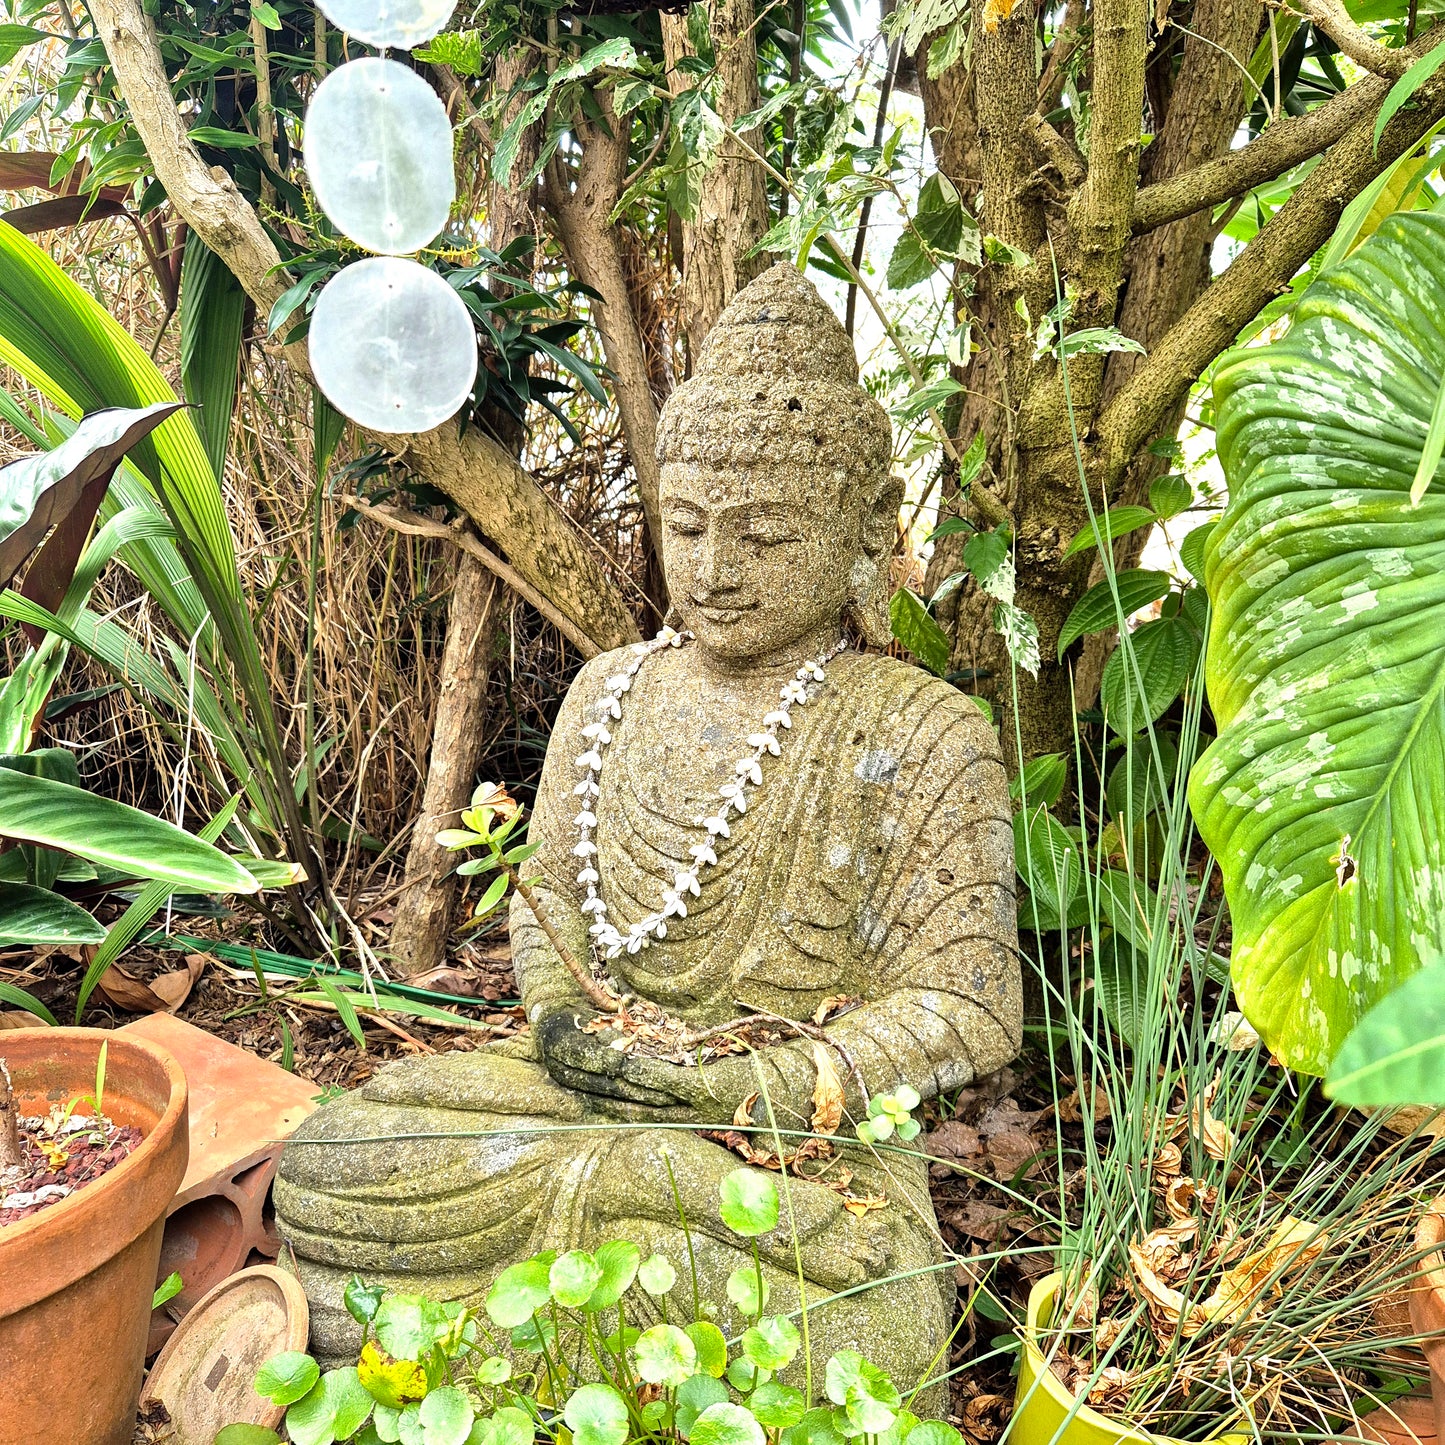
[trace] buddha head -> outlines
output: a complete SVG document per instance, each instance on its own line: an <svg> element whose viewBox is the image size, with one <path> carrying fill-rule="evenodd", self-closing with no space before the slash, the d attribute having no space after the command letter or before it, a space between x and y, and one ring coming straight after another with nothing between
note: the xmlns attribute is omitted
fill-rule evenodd
<svg viewBox="0 0 1445 1445"><path fill-rule="evenodd" d="M674 392L662 409L658 434L663 562L673 606L705 651L734 666L787 655L790 648L837 639L846 620L873 645L887 643L888 564L895 540L901 485L889 476L893 431L884 409L860 387L853 343L812 285L789 263L779 263L738 293L722 312L701 349L694 375Z"/></svg>

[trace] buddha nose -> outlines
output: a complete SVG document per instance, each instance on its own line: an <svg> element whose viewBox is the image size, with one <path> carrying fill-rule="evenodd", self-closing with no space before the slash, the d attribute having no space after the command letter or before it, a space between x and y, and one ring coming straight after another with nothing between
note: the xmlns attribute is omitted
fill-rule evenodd
<svg viewBox="0 0 1445 1445"><path fill-rule="evenodd" d="M737 567L737 549L733 543L710 528L704 540L699 576L703 586L709 593L733 590L739 585Z"/></svg>

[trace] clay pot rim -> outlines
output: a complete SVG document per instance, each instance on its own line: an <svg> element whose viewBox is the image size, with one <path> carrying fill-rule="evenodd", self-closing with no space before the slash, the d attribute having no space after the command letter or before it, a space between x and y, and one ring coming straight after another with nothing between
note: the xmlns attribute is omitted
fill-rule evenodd
<svg viewBox="0 0 1445 1445"><path fill-rule="evenodd" d="M152 1169L170 1148L187 1109L187 1085L181 1066L168 1051L148 1040L124 1037L117 1031L80 1027L47 1027L9 1031L5 1036L5 1047L31 1042L108 1041L108 1061L128 1051L163 1071L169 1090L165 1109L134 1151L105 1175L25 1220L0 1228L0 1281L13 1277L23 1255L64 1235L103 1241L106 1256L114 1253L133 1236L121 1237L130 1222L112 1218L116 1192ZM76 1258L76 1277L93 1267L88 1249L79 1251L86 1259ZM17 1091L21 1090L23 1063L12 1065ZM167 1203L180 1179L179 1173L167 1193ZM5 1311L5 1301L0 1298L0 1314ZM80 1080L80 1088L93 1081Z"/></svg>
<svg viewBox="0 0 1445 1445"><path fill-rule="evenodd" d="M1417 1227L1415 1242L1420 1255L1420 1273L1426 1288L1445 1294L1445 1195L1431 1202Z"/></svg>

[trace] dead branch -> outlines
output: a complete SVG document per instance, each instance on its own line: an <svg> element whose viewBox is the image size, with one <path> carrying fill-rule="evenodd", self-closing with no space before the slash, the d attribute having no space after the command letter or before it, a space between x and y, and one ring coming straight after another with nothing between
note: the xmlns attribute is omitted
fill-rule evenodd
<svg viewBox="0 0 1445 1445"><path fill-rule="evenodd" d="M473 557L532 606L590 660L604 650L530 585L517 571L487 548L469 532L422 516L405 508L372 504L348 493L341 498L345 504L364 516L400 534L435 538L452 543Z"/></svg>

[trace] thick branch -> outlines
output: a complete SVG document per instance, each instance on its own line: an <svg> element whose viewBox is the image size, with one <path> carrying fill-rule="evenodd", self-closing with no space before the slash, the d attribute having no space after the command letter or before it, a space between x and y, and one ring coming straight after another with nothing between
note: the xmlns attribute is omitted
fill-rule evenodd
<svg viewBox="0 0 1445 1445"><path fill-rule="evenodd" d="M1083 290L1079 316L1112 317L1131 226L1137 180L1145 86L1149 8L1146 0L1096 0L1093 9L1093 86L1089 130L1089 162L1084 184L1068 208L1079 255L1077 276Z"/></svg>
<svg viewBox="0 0 1445 1445"><path fill-rule="evenodd" d="M1411 61L1404 49L1387 47L1369 36L1352 20L1340 0L1292 0L1293 4L1320 30L1333 40L1340 51L1364 69L1375 75L1393 80L1402 75Z"/></svg>
<svg viewBox="0 0 1445 1445"><path fill-rule="evenodd" d="M1445 75L1435 77L1415 93L1415 106L1398 114L1385 129L1377 151L1373 141L1373 114L1361 118L1299 186L1291 198L1176 325L1162 339L1147 362L1102 414L1096 429L1108 475L1115 477L1148 439L1167 412L1270 299L1284 290L1302 265L1330 238L1346 205L1378 175L1413 146L1445 111Z"/></svg>
<svg viewBox="0 0 1445 1445"><path fill-rule="evenodd" d="M158 176L177 211L231 270L265 315L291 282L280 269L282 260L259 218L221 167L207 167L189 137L185 124L173 100L152 22L145 15L139 0L100 0L90 7L97 34L101 37L135 125Z"/></svg>
<svg viewBox="0 0 1445 1445"><path fill-rule="evenodd" d="M452 497L507 554L519 573L602 645L613 646L637 639L637 629L606 573L578 532L504 449L471 429L459 437L451 423L423 435L410 437L366 433L371 440L394 452L400 448L428 480ZM226 264L265 316L289 283L278 253L254 211L223 171L206 167L192 141L171 95L154 28L137 0L93 0L90 10L135 125L157 175L178 213ZM286 359L302 376L311 377L304 344L287 347Z"/></svg>
<svg viewBox="0 0 1445 1445"><path fill-rule="evenodd" d="M596 316L649 530L653 539L661 540L658 504L659 471L656 455L657 405L652 394L646 352L634 312L617 236L609 220L624 188L628 159L628 122L614 115L610 90L594 93L605 123L581 126L582 155L572 187L558 161L546 171L548 208L555 220L572 271L603 298Z"/></svg>
<svg viewBox="0 0 1445 1445"><path fill-rule="evenodd" d="M1035 162L1018 140L1035 108L1037 93L1033 4L1020 3L991 30L983 26L975 36L974 103L983 173L980 207L985 231L1032 255L1044 239L1044 211L1031 183Z"/></svg>
<svg viewBox="0 0 1445 1445"><path fill-rule="evenodd" d="M1142 188L1135 199L1133 232L1143 233L1228 200L1277 177L1306 160L1325 151L1365 116L1373 117L1389 89L1389 82L1369 77L1354 84L1329 101L1304 115L1282 119L1266 127L1255 140L1180 176Z"/></svg>

